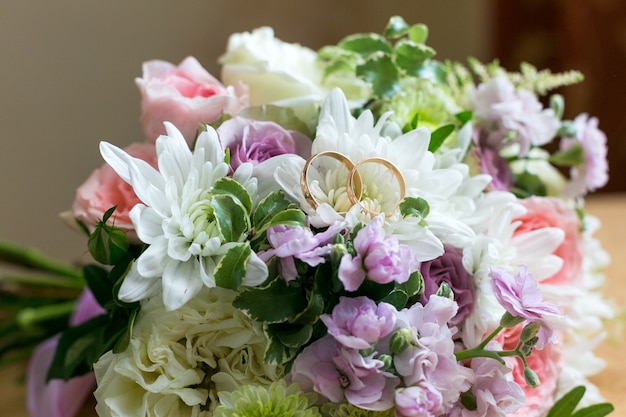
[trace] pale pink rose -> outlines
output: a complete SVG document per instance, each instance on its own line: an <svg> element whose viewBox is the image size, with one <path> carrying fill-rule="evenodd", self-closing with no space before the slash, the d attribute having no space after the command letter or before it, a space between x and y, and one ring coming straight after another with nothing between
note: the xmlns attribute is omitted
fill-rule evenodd
<svg viewBox="0 0 626 417"><path fill-rule="evenodd" d="M108 164L103 164L100 168L94 171L88 178L76 191L75 199L71 209L73 217L85 225L90 232L94 230L96 223L102 219L104 213L113 206L118 206L108 222L130 233L129 238L134 239L134 228L129 216L130 210L140 202L131 186L121 179ZM149 143L133 143L125 149L130 155L145 161L153 167L157 167L157 160L155 146Z"/></svg>
<svg viewBox="0 0 626 417"><path fill-rule="evenodd" d="M515 235L526 233L546 227L557 227L564 231L565 237L562 244L552 253L563 260L563 265L559 272L541 281L542 284L552 284L561 285L574 283L579 275L582 267L582 240L580 220L574 209L570 208L558 199L545 197L532 197L519 201L528 209L525 214L515 219L515 221L521 221L521 225L515 230Z"/></svg>
<svg viewBox="0 0 626 417"><path fill-rule="evenodd" d="M176 126L191 145L196 137L196 133L201 123L210 123L219 119L223 114L236 115L240 109L247 105L247 88L241 84L226 87L204 69L194 57L187 57L177 66L165 61L157 60L148 61L143 64L143 77L135 79L142 96L141 107L141 122L144 133L148 141L154 142L162 134L166 134L163 122L167 121L172 123Z"/></svg>
<svg viewBox="0 0 626 417"><path fill-rule="evenodd" d="M509 364L512 368L513 380L522 387L526 398L525 404L510 416L538 417L544 416L554 403L557 389L557 385L562 365L562 343L555 343L553 344L548 344L541 350L534 349L531 355L526 358L528 366L535 372L540 382L539 386L535 388L528 386L525 382L524 373L524 368L520 360L516 358L511 360ZM522 324L510 329L505 329L502 338L504 350L514 350L519 340Z"/></svg>

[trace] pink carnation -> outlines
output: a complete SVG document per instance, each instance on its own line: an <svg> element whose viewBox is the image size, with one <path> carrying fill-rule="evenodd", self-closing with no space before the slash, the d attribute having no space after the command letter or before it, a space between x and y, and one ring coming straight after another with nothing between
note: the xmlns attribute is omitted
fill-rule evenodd
<svg viewBox="0 0 626 417"><path fill-rule="evenodd" d="M206 71L194 57L187 57L177 66L165 61L156 60L145 62L143 66L143 76L135 80L142 96L141 107L141 123L147 140L153 142L161 135L166 133L163 123L167 121L173 123L181 132L184 137L192 144L201 123L210 123L216 121L223 114L236 115L247 103L247 89L240 85L233 87L225 87L219 81Z"/></svg>
<svg viewBox="0 0 626 417"><path fill-rule="evenodd" d="M132 187L116 174L114 170L107 164L103 164L100 168L94 171L88 178L76 191L76 196L71 210L74 218L82 223L92 232L97 222L102 219L104 213L113 206L118 206L109 222L130 233L129 238L135 238L134 227L129 217L130 210L140 202ZM157 167L157 159L155 145L148 143L135 143L125 148L125 151L134 157L142 159L153 167Z"/></svg>

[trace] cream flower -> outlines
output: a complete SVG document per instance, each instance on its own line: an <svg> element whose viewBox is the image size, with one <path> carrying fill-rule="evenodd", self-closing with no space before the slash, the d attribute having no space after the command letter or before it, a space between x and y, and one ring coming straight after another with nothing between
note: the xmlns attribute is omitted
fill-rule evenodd
<svg viewBox="0 0 626 417"><path fill-rule="evenodd" d="M218 402L217 391L233 391L248 385L268 386L282 377L281 368L264 362L264 354L267 343L261 324L253 321L232 305L235 295L233 291L220 288L202 289L201 294L176 311L167 311L161 299L157 297L145 302L136 321L130 346L123 352L116 354L109 352L102 356L94 366L98 387L94 394L98 402L96 409L100 417L164 417L168 416L187 417L210 417Z"/></svg>
<svg viewBox="0 0 626 417"><path fill-rule="evenodd" d="M139 159L132 157L120 149L106 142L101 143L101 152L104 158L123 179L130 184L143 204L136 205L130 212L130 217L140 240L149 245L136 261L126 276L119 291L119 298L124 301L132 302L156 296L162 288L165 306L170 310L180 307L197 294L203 286L212 287L216 285L214 275L222 256L239 242L245 242L247 230L243 221L249 217L236 201L229 202L226 206L220 207L212 191L217 180L227 175L229 167L224 161L224 153L214 129L209 127L199 135L193 153L180 133L172 124L166 123L167 136L162 136L157 140L158 170ZM243 281L243 285L259 285L267 276L267 267L252 250L246 266L246 274ZM249 164L243 164L232 176L248 190L256 187ZM218 211L229 218L230 230L219 222Z"/></svg>

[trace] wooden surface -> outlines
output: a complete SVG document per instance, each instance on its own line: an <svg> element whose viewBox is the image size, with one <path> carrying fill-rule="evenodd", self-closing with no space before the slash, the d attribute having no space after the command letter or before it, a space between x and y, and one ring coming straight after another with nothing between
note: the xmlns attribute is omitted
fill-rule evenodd
<svg viewBox="0 0 626 417"><path fill-rule="evenodd" d="M594 236L600 239L604 248L611 254L612 262L606 271L608 278L606 288L606 292L616 304L622 308L626 305L626 286L624 282L626 275L626 195L621 194L610 195L591 196L587 202L587 211L601 219L603 226ZM626 417L626 363L623 352L626 347L626 341L623 334L615 332L597 351L598 355L607 360L609 366L600 374L593 377L592 381L597 384L606 398L615 405L615 412L610 416L615 417ZM2 407L1 416L27 417L24 388L22 377L25 364L19 363L7 368L0 370L0 403ZM80 417L95 416L87 407L81 412Z"/></svg>

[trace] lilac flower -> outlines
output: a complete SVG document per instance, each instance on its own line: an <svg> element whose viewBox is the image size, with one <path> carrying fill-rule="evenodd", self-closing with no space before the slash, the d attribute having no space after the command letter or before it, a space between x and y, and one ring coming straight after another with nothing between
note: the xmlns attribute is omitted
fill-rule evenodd
<svg viewBox="0 0 626 417"><path fill-rule="evenodd" d="M486 133L481 139L481 145L497 151L513 143L520 144L519 157L526 155L531 145L539 146L550 142L555 136L560 124L552 109L543 109L541 104L530 91L522 90L516 91L514 85L506 77L496 77L479 86L472 99L472 110L480 128Z"/></svg>
<svg viewBox="0 0 626 417"><path fill-rule="evenodd" d="M46 382L46 376L53 359L60 335L55 335L38 346L31 357L27 372L27 405L31 417L72 417L77 413L88 396L92 393L96 382L93 373L73 378L67 381L56 379ZM78 301L76 309L70 320L70 325L78 325L104 312L89 291L84 291Z"/></svg>
<svg viewBox="0 0 626 417"><path fill-rule="evenodd" d="M536 321L540 323L540 328L537 334L538 340L535 346L540 350L547 342L556 342L552 327L544 320L544 316L558 316L560 312L559 307L551 303L544 301L537 282L524 265L519 265L517 274L513 274L501 268L492 268L489 275L492 279L492 287L497 300L505 309L511 315L532 322Z"/></svg>
<svg viewBox="0 0 626 417"><path fill-rule="evenodd" d="M393 404L393 392L400 380L394 375L382 370L383 362L370 356L364 357L356 350L346 348L340 344L331 336L325 336L311 344L298 355L291 370L291 380L299 384L304 392L314 391L335 403L346 401L358 407L370 410L385 410L391 408Z"/></svg>
<svg viewBox="0 0 626 417"><path fill-rule="evenodd" d="M448 322L457 313L457 306L455 302L446 298L434 295L430 297L429 302L424 306L418 303L409 308L399 312L396 328L406 328L411 329L413 336L413 342L408 348L394 356L394 366L401 378L404 385L408 387L418 385L426 381L441 394L441 406L436 415L441 415L450 410L459 398L460 394L469 388L469 379L472 372L458 363L454 354L455 349L452 330L448 327Z"/></svg>
<svg viewBox="0 0 626 417"><path fill-rule="evenodd" d="M507 191L511 189L514 180L512 172L507 161L498 154L498 152L487 147L481 147L477 140L476 143L476 147L473 147L472 154L476 159L481 172L491 176L492 180L490 186L493 191Z"/></svg>
<svg viewBox="0 0 626 417"><path fill-rule="evenodd" d="M440 411L442 403L442 395L437 389L426 381L418 385L400 389L395 392L395 417L434 417L440 415Z"/></svg>
<svg viewBox="0 0 626 417"><path fill-rule="evenodd" d="M474 372L471 390L468 394L472 396L475 401L476 408L472 410L465 408L462 404L458 404L450 413L450 417L502 417L510 415L520 408L525 403L525 398L524 391L513 379L510 368L491 358L481 358L472 359L471 364L471 368Z"/></svg>
<svg viewBox="0 0 626 417"><path fill-rule="evenodd" d="M338 276L347 291L356 291L366 278L372 281L382 284L394 281L400 283L406 282L413 271L417 270L419 263L416 256L410 247L400 243L396 237L385 238L385 232L383 228L383 216L378 216L357 233L353 243L357 253L355 257L346 254L342 259L339 267Z"/></svg>
<svg viewBox="0 0 626 417"><path fill-rule="evenodd" d="M258 253L259 258L265 262L275 255L279 259L281 274L286 281L290 281L296 278L297 274L295 259L298 259L311 266L316 266L325 262L325 256L329 255L332 247L332 240L340 229L341 225L337 224L330 227L324 232L315 234L309 229L301 227L296 227L281 225L270 227L267 231L267 237L272 249L264 251Z"/></svg>
<svg viewBox="0 0 626 417"><path fill-rule="evenodd" d="M230 148L230 166L234 170L243 163L248 162L256 164L277 155L286 154L297 154L306 159L310 156L311 148L311 139L296 131L289 131L274 122L253 120L240 117L236 117L224 122L217 130L221 142L224 148Z"/></svg>
<svg viewBox="0 0 626 417"><path fill-rule="evenodd" d="M582 166L573 167L571 171L572 180L566 187L565 192L572 197L581 196L604 186L608 182L607 143L606 135L602 131L598 129L598 122L597 118L590 118L585 114L581 114L574 119L573 126L576 131L576 137L572 138L562 138L560 145L560 150L566 150L579 143L583 150L584 154Z"/></svg>
<svg viewBox="0 0 626 417"><path fill-rule="evenodd" d="M437 258L431 261L423 262L419 268L424 280L424 292L421 300L424 305L427 302L431 295L436 294L442 282L448 284L454 294L454 299L458 306L457 314L451 319L450 324L455 326L463 322L468 315L472 312L474 305L476 292L472 275L464 268L462 260L463 254L461 250L446 244L444 254Z"/></svg>
<svg viewBox="0 0 626 417"><path fill-rule="evenodd" d="M392 305L382 302L378 304L366 297L359 297L353 298L341 297L339 303L334 307L331 315L326 314L319 316L328 329L328 333L334 337L339 343L348 348L359 349L368 349L374 343L385 337L393 331L395 324L397 311Z"/></svg>

